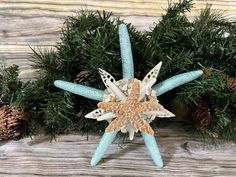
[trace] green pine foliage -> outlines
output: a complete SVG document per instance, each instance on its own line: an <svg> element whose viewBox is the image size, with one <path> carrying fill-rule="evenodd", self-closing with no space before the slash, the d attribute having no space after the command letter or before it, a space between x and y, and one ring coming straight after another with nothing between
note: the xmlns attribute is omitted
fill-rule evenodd
<svg viewBox="0 0 236 177"><path fill-rule="evenodd" d="M41 97L38 91L38 90L33 83L34 82L24 82L20 80L18 76L19 70L18 66L17 65L13 65L8 67L2 66L1 65L0 74L0 84L1 82L0 91L0 107L4 105L7 105L16 107L20 110L28 113L30 126L27 126L27 129L25 129L24 133L28 135L31 135L35 133L35 127L37 126L36 117L39 117L40 97Z"/></svg>
<svg viewBox="0 0 236 177"><path fill-rule="evenodd" d="M163 66L160 75L160 80L162 80L178 73L198 69L201 67L204 69L208 68L210 72L203 77L202 79L191 82L171 92L171 97L167 93L168 101L172 101L176 100L183 103L187 106L192 103L196 103L198 99L205 98L210 106L213 119L212 123L207 127L197 127L204 135L208 135L214 138L235 139L236 129L236 121L235 117L236 113L235 107L236 101L236 91L230 88L225 77L228 76L235 77L236 75L235 42L235 23L227 21L221 12L212 11L209 5L201 11L200 15L192 21L188 21L186 14L192 6L191 0L184 0L180 3L172 4L167 10L167 14L163 16L161 21L155 26L151 32L147 33L148 42L146 50L146 57L148 60L149 65L153 66L160 61L163 61Z"/></svg>
<svg viewBox="0 0 236 177"><path fill-rule="evenodd" d="M113 75L118 80L122 78L120 52L118 30L119 24L124 23L118 18L114 18L111 13L103 12L78 11L75 16L69 17L67 18L61 31L62 38L57 44L54 49L33 49L33 53L32 60L34 63L33 67L39 71L39 77L36 83L38 86L44 93L44 102L41 108L43 114L44 112L43 124L47 133L54 136L54 135L70 131L78 131L82 132L97 131L103 131L107 124L105 121L101 122L97 122L96 120L85 119L84 115L96 108L97 102L68 93L54 87L53 82L58 79L73 82L75 82L97 88L105 89L104 85L98 73L98 68L104 69ZM136 31L130 24L127 24L133 46L134 56L136 68L136 75L140 77L145 68L142 67L146 61L143 56L143 52L145 44L145 39L140 32Z"/></svg>
<svg viewBox="0 0 236 177"><path fill-rule="evenodd" d="M160 72L159 79L163 80L174 75L175 74L184 72L190 70L194 68L198 68L195 63L199 60L195 57L195 53L190 48L190 43L192 46L192 41L189 40L192 34L192 30L194 29L193 25L188 19L185 13L189 11L192 6L191 1L183 0L183 3L175 3L168 8L166 14L163 16L161 21L155 26L151 32L147 33L148 42L146 50L146 57L148 60L150 67L152 67L160 61L163 61L162 72Z"/></svg>
<svg viewBox="0 0 236 177"><path fill-rule="evenodd" d="M7 104L9 104L11 100L14 100L14 93L18 90L22 83L18 80L18 67L17 65L13 65L13 66L6 68L3 66L1 66L0 77L1 86L0 90L1 96L1 104L9 103Z"/></svg>
<svg viewBox="0 0 236 177"><path fill-rule="evenodd" d="M21 81L18 77L18 74L19 70L17 65L13 65L9 67L6 67L2 66L0 73L0 81L1 85L0 92L1 96L0 103L1 105L5 105L5 104L17 106L19 108L23 110L27 110L30 109L36 105L37 99L37 91L34 87L34 85L30 82L25 82Z"/></svg>
<svg viewBox="0 0 236 177"><path fill-rule="evenodd" d="M141 33L134 28L131 24L127 24L131 40L134 59L135 71L135 78L142 79L148 71L161 60L163 64L157 83L176 74L199 69L207 71L203 77L197 80L175 89L170 92L163 95L159 98L162 102L171 102L178 101L188 106L196 102L200 99L205 99L210 107L212 116L212 122L209 126L203 127L196 126L189 118L188 122L198 130L205 136L209 136L214 138L235 139L236 122L236 91L230 87L226 79L227 76L236 77L236 32L235 23L227 20L221 12L213 11L209 5L201 11L198 17L191 21L187 18L186 13L190 11L193 6L192 0L183 0L178 3L170 4L162 18L149 32ZM91 12L84 10L78 12L73 16L67 18L61 30L61 39L53 49L33 49L32 61L34 62L33 67L39 71L39 76L34 84L41 97L40 106L41 119L36 118L44 128L47 134L54 136L63 133L73 131L87 132L94 131L103 132L107 125L106 121L98 122L95 120L85 119L84 115L96 108L97 102L63 91L54 87L53 82L58 79L82 84L101 89L105 89L98 73L98 68L104 69L110 73L118 80L122 78L120 52L118 32L119 24L124 23L118 18L114 18L111 13L104 12Z"/></svg>

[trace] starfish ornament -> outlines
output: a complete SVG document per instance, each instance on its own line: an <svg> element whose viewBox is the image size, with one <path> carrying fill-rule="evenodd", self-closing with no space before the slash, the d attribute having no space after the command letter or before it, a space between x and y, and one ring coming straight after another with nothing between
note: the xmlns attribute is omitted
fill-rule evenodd
<svg viewBox="0 0 236 177"><path fill-rule="evenodd" d="M162 63L160 62L144 79L145 84L142 84L142 82L136 79L126 79L115 82L115 80L110 74L103 70L99 69L103 81L107 88L107 94L105 91L105 98L103 102L98 103L99 110L98 108L85 116L87 118L93 118L99 121L112 119L116 117L110 124L106 129L106 132L109 132L122 130L123 133L129 132L130 141L134 136L134 132L137 132L139 130L147 133L154 136L154 132L149 124L156 116L161 117L172 117L175 115L162 107L158 102L156 98L155 91L150 89L155 82L148 80L153 80L155 81L160 69ZM114 82L109 82L110 79ZM123 85L119 84L122 81ZM109 100L109 95L111 97ZM147 84L148 83L153 83L151 84Z"/></svg>
<svg viewBox="0 0 236 177"><path fill-rule="evenodd" d="M111 127L120 125L120 127L116 127L117 131L122 130L120 131L124 133L129 132L129 137L131 141L134 136L134 132L140 131L146 129L150 131L144 131L151 135L154 135L154 132L149 125L156 117L172 117L175 115L170 112L166 110L159 104L154 90L150 89L155 82L163 62L159 62L144 78L142 82L136 79L123 79L117 82L112 75L105 71L99 68L99 72L104 83L107 88L104 93L104 100L98 104L99 109L97 109L89 113L84 117L89 118L96 119L99 121L103 120L107 120L110 122L114 117L117 120L113 120L109 126L106 130L106 132L112 132Z"/></svg>
<svg viewBox="0 0 236 177"><path fill-rule="evenodd" d="M142 81L134 79L134 69L132 53L129 35L125 25L121 24L119 28L119 34L123 76L123 80L116 81L113 76L101 69L98 70L107 89L105 91L90 87L59 80L54 82L55 86L81 96L100 101L98 104L98 108L85 116L87 118L97 119L99 121L106 120L110 123L105 132L91 160L90 164L94 166L99 162L109 146L113 141L118 131L124 132L129 132L130 139L133 139L134 132L141 131L144 141L155 164L159 167L163 167L163 162L154 136L154 132L149 124L156 116L161 117L170 117L174 116L172 113L165 109L159 104L156 97L183 84L187 83L203 75L203 71L201 70L192 71L174 76L158 84L154 85L162 63L157 64L145 77Z"/></svg>
<svg viewBox="0 0 236 177"><path fill-rule="evenodd" d="M134 78L132 85L131 91L128 95L128 96L124 101L118 102L105 102L105 101L98 103L98 107L103 109L106 111L111 112L117 115L117 118L111 122L107 128L106 127L106 132L119 131L124 125L129 124L136 129L147 133L154 136L154 132L148 123L146 123L142 116L143 111L144 113L150 111L155 111L164 112L162 113L169 112L162 107L158 102L152 101L138 102L138 100L140 93L140 84L138 80ZM172 116L174 116L173 113Z"/></svg>

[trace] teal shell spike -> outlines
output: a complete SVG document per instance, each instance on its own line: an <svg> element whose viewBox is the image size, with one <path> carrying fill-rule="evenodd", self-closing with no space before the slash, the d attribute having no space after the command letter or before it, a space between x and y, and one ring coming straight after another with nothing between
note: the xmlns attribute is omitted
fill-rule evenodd
<svg viewBox="0 0 236 177"><path fill-rule="evenodd" d="M134 69L133 58L131 45L129 36L128 31L126 25L122 24L119 27L119 32L120 48L121 54L122 66L123 78L128 78L126 79L134 78Z"/></svg>
<svg viewBox="0 0 236 177"><path fill-rule="evenodd" d="M99 101L103 100L104 91L94 88L73 83L65 81L60 80L56 80L54 83L55 86L62 89L78 95L91 99Z"/></svg>
<svg viewBox="0 0 236 177"><path fill-rule="evenodd" d="M146 146L147 146L149 152L153 160L156 165L157 166L161 168L162 166L163 168L163 163L162 158L160 154L160 152L156 142L155 137L144 132L141 132L143 138Z"/></svg>
<svg viewBox="0 0 236 177"><path fill-rule="evenodd" d="M130 40L128 32L126 25L122 24L119 27L119 33L120 45L123 76L124 79L130 79L134 78L134 68L132 52ZM156 95L159 96L166 92L200 77L204 72L201 70L193 71L177 75L170 78L154 86L153 88L156 92ZM100 101L103 100L104 92L103 90L99 90L95 88L85 86L78 84L68 82L59 80L54 82L56 87L60 88L78 95L83 96L87 98L96 100ZM117 135L117 131L112 132L105 132L90 162L91 166L95 166L101 159L109 146L113 141ZM157 143L155 137L144 132L141 133L150 155L155 163L159 168L163 167L163 163Z"/></svg>
<svg viewBox="0 0 236 177"><path fill-rule="evenodd" d="M197 71L193 71L185 73L179 74L168 79L160 83L153 86L153 88L156 92L156 95L159 96L166 92L175 88L179 86L192 81L193 80L198 78L203 75L203 71L201 70L195 70Z"/></svg>
<svg viewBox="0 0 236 177"><path fill-rule="evenodd" d="M108 133L104 133L103 137L101 138L103 139L101 139L96 151L95 152L91 160L90 165L92 166L96 166L96 165L100 160L105 153L109 145L112 143L116 136L118 132L106 132Z"/></svg>

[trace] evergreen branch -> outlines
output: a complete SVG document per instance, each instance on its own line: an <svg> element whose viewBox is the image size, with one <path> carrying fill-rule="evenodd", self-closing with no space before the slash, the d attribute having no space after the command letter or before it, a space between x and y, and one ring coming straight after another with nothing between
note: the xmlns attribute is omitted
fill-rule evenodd
<svg viewBox="0 0 236 177"><path fill-rule="evenodd" d="M19 70L17 65L11 65L13 66L7 67L1 66L0 74L1 76L1 102L7 102L9 103L13 98L16 91L19 90L22 84L23 83L19 81L18 76L18 72Z"/></svg>
<svg viewBox="0 0 236 177"><path fill-rule="evenodd" d="M60 68L60 66L58 60L57 53L52 49L46 49L38 48L37 50L30 47L33 52L33 55L32 53L30 61L34 63L32 66L35 69L41 72L44 72L44 74L50 74L52 73L61 71Z"/></svg>
<svg viewBox="0 0 236 177"><path fill-rule="evenodd" d="M168 12L163 16L163 20L164 20L168 19L173 18L181 14L185 14L186 12L190 12L191 9L193 5L192 0L181 0L177 3L173 3L168 0L168 7L166 11Z"/></svg>
<svg viewBox="0 0 236 177"><path fill-rule="evenodd" d="M140 33L131 25L127 24L132 45L135 67L135 78L142 78L146 72L160 61L164 63L160 74L159 81L163 80L169 77L186 71L199 69L198 62L207 68L211 68L209 74L200 79L172 91L171 96L167 94L163 96L163 100L173 101L175 98L187 105L196 102L201 98L206 98L207 102L212 110L213 120L212 125L205 127L196 127L203 135L215 138L223 137L226 139L231 139L235 138L235 118L236 112L235 105L236 95L235 90L230 89L226 80L226 76L236 77L236 39L235 23L227 21L223 15L219 12L211 10L211 6L206 6L195 20L190 22L187 17L186 13L190 11L192 7L192 0L183 0L178 3L171 3L162 19L150 32ZM103 68L117 78L122 78L121 73L120 51L119 47L118 30L119 24L124 23L118 18L113 18L112 13L102 12L90 12L86 10L82 10L77 12L74 16L67 18L61 30L62 37L53 50L32 49L34 53L32 57L35 63L34 67L38 69L42 74L35 83L37 90L42 97L41 106L41 110L45 113L42 120L42 124L46 129L46 133L54 135L73 130L84 132L95 130L103 131L104 127L106 123L93 121L84 119L84 115L97 105L96 103L87 99L79 97L75 98L72 94L65 95L51 84L55 81L59 79L94 87L100 89L104 89L102 82L98 75L97 68ZM27 100L23 101L19 93L19 98L15 97L20 102L27 102Z"/></svg>

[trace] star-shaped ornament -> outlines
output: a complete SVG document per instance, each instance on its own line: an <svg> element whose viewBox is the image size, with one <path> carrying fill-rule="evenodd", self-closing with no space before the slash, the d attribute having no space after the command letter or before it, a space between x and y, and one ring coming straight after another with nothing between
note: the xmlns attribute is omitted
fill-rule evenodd
<svg viewBox="0 0 236 177"><path fill-rule="evenodd" d="M134 69L131 45L127 27L122 23L119 28L119 34L121 55L123 79L116 81L112 75L101 69L98 70L107 89L105 91L90 87L65 81L58 80L54 82L55 86L75 94L91 99L101 101L98 105L99 108L86 115L86 117L96 119L99 121L106 120L110 123L105 132L91 160L90 165L95 166L99 162L105 153L108 147L114 140L118 131L124 132L128 132L131 140L134 136L134 132L140 131L150 154L155 164L159 167L163 167L163 162L156 141L153 131L149 124L157 117L170 117L174 116L172 113L165 109L158 102L157 97L172 89L189 82L203 75L203 71L201 70L192 71L174 76L158 84L154 85L162 64L161 62L154 67L145 77L142 81L140 81L134 78Z"/></svg>
<svg viewBox="0 0 236 177"><path fill-rule="evenodd" d="M156 81L162 62L160 62L157 66L152 69L142 81L135 79L124 79L117 81L115 81L114 77L107 72L99 68L99 72L104 83L107 88L105 91L104 101L98 103L99 108L89 113L84 117L89 118L93 118L99 121L107 119L110 123L105 131L107 132L120 131L124 133L129 132L129 137L131 141L134 136L134 132L140 131L145 132L150 135L154 135L154 131L149 124L157 117L171 117L176 116L167 110L158 102L155 91L151 88Z"/></svg>

